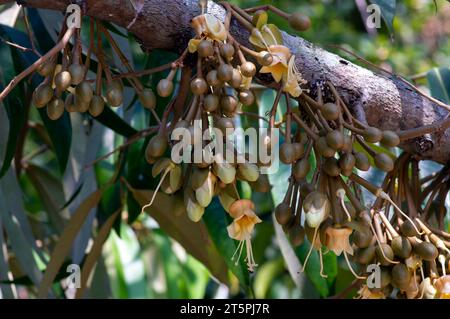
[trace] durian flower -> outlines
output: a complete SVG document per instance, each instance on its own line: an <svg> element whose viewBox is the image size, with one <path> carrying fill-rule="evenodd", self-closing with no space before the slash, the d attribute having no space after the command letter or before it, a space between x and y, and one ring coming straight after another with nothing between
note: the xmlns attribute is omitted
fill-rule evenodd
<svg viewBox="0 0 450 319"><path fill-rule="evenodd" d="M450 299L450 275L444 275L436 280L434 283L434 287L436 288L436 298L443 299Z"/></svg>
<svg viewBox="0 0 450 319"><path fill-rule="evenodd" d="M210 14L204 14L193 18L191 24L196 33L197 38L190 40L188 46L189 52L193 53L197 51L198 44L205 38L212 41L224 42L227 38L228 34L226 29L223 23L219 19L214 16Z"/></svg>
<svg viewBox="0 0 450 319"><path fill-rule="evenodd" d="M350 243L349 238L353 231L353 230L347 227L340 228L328 227L325 232L326 240L325 246L330 250L334 252L338 257L344 252L353 255L353 249Z"/></svg>
<svg viewBox="0 0 450 319"><path fill-rule="evenodd" d="M363 285L358 292L358 297L357 295L356 299L385 299L386 297L384 293L380 291L372 291L366 286L368 285Z"/></svg>
<svg viewBox="0 0 450 319"><path fill-rule="evenodd" d="M278 27L272 24L264 24L258 28L254 28L250 37L249 40L258 50L267 50L270 46L277 45L282 45L283 41L281 33L278 28Z"/></svg>
<svg viewBox="0 0 450 319"><path fill-rule="evenodd" d="M284 74L282 79L283 83L283 91L289 93L291 96L296 97L300 96L302 92L302 90L300 87L300 83L303 84L307 82L301 77L301 76L295 64L295 57L296 56L292 55L289 60L287 72Z"/></svg>
<svg viewBox="0 0 450 319"><path fill-rule="evenodd" d="M199 43L203 40L201 39L194 38L190 40L188 44L188 50L190 53L194 53L197 52Z"/></svg>
<svg viewBox="0 0 450 319"><path fill-rule="evenodd" d="M413 299L419 295L420 289L420 288L417 282L417 277L414 271L414 276L411 276L409 283L404 287L401 287L400 290L406 293L407 299Z"/></svg>
<svg viewBox="0 0 450 319"><path fill-rule="evenodd" d="M232 238L240 241L237 249L232 258L233 260L238 250L239 252L236 263L239 261L244 245L246 246L247 257L246 258L247 264L249 271L253 272L257 265L254 260L251 243L251 238L255 225L262 222L261 220L254 211L255 207L252 201L245 199L235 201L230 207L229 212L230 216L234 218L234 221L227 227L228 235Z"/></svg>
<svg viewBox="0 0 450 319"><path fill-rule="evenodd" d="M405 259L405 263L408 268L409 269L414 270L414 271L419 268L422 267L422 261L419 256L412 254L409 258Z"/></svg>
<svg viewBox="0 0 450 319"><path fill-rule="evenodd" d="M309 227L314 228L318 228L321 224L329 215L331 208L331 204L327 196L323 193L315 191L307 195L303 203L303 208L305 212L305 219Z"/></svg>
<svg viewBox="0 0 450 319"><path fill-rule="evenodd" d="M430 277L428 277L424 279L419 286L419 289L421 293L421 295L420 299L424 298L425 299L434 299L437 291L436 292L436 288L432 285Z"/></svg>
<svg viewBox="0 0 450 319"><path fill-rule="evenodd" d="M283 78L283 76L287 77L288 71L288 62L292 55L290 51L286 46L280 45L271 45L269 48L269 52L272 54L273 60L270 66L264 66L260 69L260 73L270 73L276 82L280 82Z"/></svg>

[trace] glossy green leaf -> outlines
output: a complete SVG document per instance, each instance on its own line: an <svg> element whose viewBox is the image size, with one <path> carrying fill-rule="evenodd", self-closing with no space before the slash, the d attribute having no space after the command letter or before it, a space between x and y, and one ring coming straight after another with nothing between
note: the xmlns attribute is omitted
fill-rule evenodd
<svg viewBox="0 0 450 319"><path fill-rule="evenodd" d="M130 137L136 134L137 130L134 129L119 116L113 111L109 107L105 107L104 111L98 116L94 119L101 123L105 126L111 129L118 134L126 137Z"/></svg>
<svg viewBox="0 0 450 319"><path fill-rule="evenodd" d="M8 135L5 154L0 160L0 178L6 173L11 164L16 148L20 132L25 122L26 112L23 101L24 89L24 84L19 82L19 85L14 88L3 101L4 106L7 114L9 125L8 130L4 133ZM0 91L15 77L18 69L20 69L20 58L17 51L11 47L4 45L0 45L0 58L3 63L2 71L0 74ZM11 40L9 33L16 32L12 29L5 26L0 27L0 36L5 39Z"/></svg>
<svg viewBox="0 0 450 319"><path fill-rule="evenodd" d="M60 180L51 174L48 170L32 164L26 166L26 173L37 192L44 208L56 233L60 233L64 227L65 221L63 212L61 208L64 204L65 198L63 190L63 186ZM67 212L65 212L66 217L67 217Z"/></svg>
<svg viewBox="0 0 450 319"><path fill-rule="evenodd" d="M99 203L102 195L103 189L100 189L90 195L77 209L71 218L59 239L52 253L49 264L48 264L43 278L38 288L38 297L42 299L46 297L50 288L54 281L55 277L59 271L62 264L69 253L74 240L91 210Z"/></svg>
<svg viewBox="0 0 450 319"><path fill-rule="evenodd" d="M93 244L88 255L87 256L82 268L81 275L81 286L76 292L76 298L81 298L84 294L85 289L87 288L88 280L102 252L103 246L109 234L115 220L120 213L121 209L110 216L105 222L100 229L97 235L94 240Z"/></svg>
<svg viewBox="0 0 450 319"><path fill-rule="evenodd" d="M435 68L427 72L427 77L428 83L430 90L431 94L434 98L438 99L444 103L450 104L450 68L444 67L439 68Z"/></svg>

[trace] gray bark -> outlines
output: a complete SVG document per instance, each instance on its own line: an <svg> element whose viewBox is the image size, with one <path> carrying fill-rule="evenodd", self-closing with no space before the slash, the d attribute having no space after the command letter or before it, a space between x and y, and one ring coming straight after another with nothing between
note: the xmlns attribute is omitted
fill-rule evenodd
<svg viewBox="0 0 450 319"><path fill-rule="evenodd" d="M299 37L283 33L285 43L297 57L297 65L304 78L310 82L318 80L329 80L334 84L347 103L355 112L364 113L368 124L383 129L388 129L396 131L414 128L433 123L445 117L448 112L419 94L397 79L378 75L367 69L353 64L337 55L326 51ZM193 34L189 23L192 18L200 13L197 0L146 0L143 9L130 30L140 41L144 50L150 51L155 48L181 52ZM441 163L447 163L450 159L450 130L403 142L401 146L404 150L417 154L421 158L431 159ZM90 16L109 21L125 27L135 18L134 8L129 0L106 0L100 1L86 0L86 13ZM71 1L67 0L26 0L17 2L30 7L64 10ZM231 31L234 37L243 43L247 44L248 32L233 21ZM223 18L226 11L219 5L211 1L207 4L209 12ZM11 2L11 0L0 0L0 4Z"/></svg>

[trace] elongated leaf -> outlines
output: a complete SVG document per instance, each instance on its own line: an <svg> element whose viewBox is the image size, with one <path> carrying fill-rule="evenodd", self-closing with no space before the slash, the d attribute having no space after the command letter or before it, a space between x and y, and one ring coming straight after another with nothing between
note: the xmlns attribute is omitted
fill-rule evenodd
<svg viewBox="0 0 450 319"><path fill-rule="evenodd" d="M3 284L3 282L8 281L9 272L7 260L8 258L8 253L4 237L3 236L3 231L0 231L0 292L3 299L15 299L16 295L15 291L16 291L14 284ZM0 217L0 230L3 230L2 220Z"/></svg>
<svg viewBox="0 0 450 319"><path fill-rule="evenodd" d="M138 130L136 130L129 125L120 117L113 111L110 108L106 107L102 113L97 117L95 119L118 134L126 137L130 137L136 134Z"/></svg>
<svg viewBox="0 0 450 319"><path fill-rule="evenodd" d="M326 279L320 276L320 263L318 251L314 250L311 254L309 258L308 262L306 266L305 273L311 281L321 296L325 297L329 295L329 287ZM306 239L303 244L296 249L297 256L302 264L303 265L307 255L310 248L310 244ZM324 260L324 269L328 268L327 267Z"/></svg>
<svg viewBox="0 0 450 319"><path fill-rule="evenodd" d="M81 284L80 288L76 292L75 298L81 298L84 294L84 292L87 287L88 281L92 271L98 260L102 252L103 245L108 237L115 220L121 211L117 211L117 212L110 216L102 226L99 231L95 239L91 249L83 265L81 273Z"/></svg>
<svg viewBox="0 0 450 319"><path fill-rule="evenodd" d="M54 230L59 234L64 227L64 216L69 217L66 211L64 215L61 207L64 205L65 199L63 191L63 186L60 180L53 176L46 170L30 163L26 168L26 172L38 194L44 208L48 215L50 220L54 227Z"/></svg>
<svg viewBox="0 0 450 319"><path fill-rule="evenodd" d="M4 104L9 122L8 130L4 134L8 135L5 154L0 159L0 178L6 173L11 164L15 151L18 138L25 121L26 112L23 103L24 87L22 82L15 88L14 88L4 100ZM2 68L2 72L0 72L0 90L2 90L12 78L16 75L19 63L19 59L17 51L11 47L4 45L0 45L0 58L3 63ZM0 35L6 39L11 40L7 32L5 32L3 28L0 28Z"/></svg>
<svg viewBox="0 0 450 319"><path fill-rule="evenodd" d="M8 132L8 138L7 151L0 170L0 179L6 173L10 166L14 155L18 138L25 121L25 109L23 105L20 100L16 100L18 101L13 105L9 103L5 106L7 112L10 125Z"/></svg>
<svg viewBox="0 0 450 319"><path fill-rule="evenodd" d="M450 68L441 67L443 68L435 68L427 72L427 78L430 90L432 96L447 104L450 104Z"/></svg>
<svg viewBox="0 0 450 319"><path fill-rule="evenodd" d="M261 299L266 298L269 290L274 279L279 275L285 271L284 262L282 258L280 258L266 262L265 264L261 265L255 277L254 284L254 290L256 298Z"/></svg>
<svg viewBox="0 0 450 319"><path fill-rule="evenodd" d="M16 217L5 207L3 195L0 191L0 209L2 212L1 217L13 251L19 261L21 270L25 272L35 285L37 285L43 275L40 273L33 255L33 251L21 229L18 221Z"/></svg>
<svg viewBox="0 0 450 319"><path fill-rule="evenodd" d="M28 273L26 274L36 282L40 280L40 274L36 275L39 271L36 262L29 262L29 256L37 253L41 261L46 261L46 258L41 250L37 247L35 238L23 205L23 192L21 189L15 173L11 167L0 181L0 192L2 193L0 203L4 209L0 209L0 214L11 215L14 221L12 226L15 230L10 230L10 236L16 236L25 239L26 241L19 245L18 251L12 250L19 255L25 255L19 260L23 265L20 267L28 267ZM16 240L21 240L18 238L13 238ZM7 218L4 215L3 218Z"/></svg>
<svg viewBox="0 0 450 319"><path fill-rule="evenodd" d="M104 189L100 189L90 195L78 208L70 220L63 232L51 256L51 258L46 270L43 278L38 288L38 298L45 298L60 268L71 249L73 241L78 233L90 211L99 203Z"/></svg>
<svg viewBox="0 0 450 319"><path fill-rule="evenodd" d="M185 248L187 252L200 261L208 268L213 276L223 283L228 283L227 271L227 267L222 256L222 252L212 237L211 231L208 235L208 230L203 222L193 223L187 216L185 211L176 206L176 202L173 197L158 192L153 205L145 211L154 218L165 232L177 241ZM138 203L142 206L150 202L154 191L139 190L129 187L129 189Z"/></svg>
<svg viewBox="0 0 450 319"><path fill-rule="evenodd" d="M128 224L121 223L121 232L122 236L120 239L115 232L112 232L105 246L108 256L107 265L111 275L114 297L123 299L144 298L148 296L149 287L146 281L146 276L145 265L141 253L141 246L134 231Z"/></svg>
<svg viewBox="0 0 450 319"><path fill-rule="evenodd" d="M16 24L17 19L21 10L21 8L18 4L14 3L9 7L5 9L3 8L2 7L2 12L0 14L0 24L6 25L12 27Z"/></svg>

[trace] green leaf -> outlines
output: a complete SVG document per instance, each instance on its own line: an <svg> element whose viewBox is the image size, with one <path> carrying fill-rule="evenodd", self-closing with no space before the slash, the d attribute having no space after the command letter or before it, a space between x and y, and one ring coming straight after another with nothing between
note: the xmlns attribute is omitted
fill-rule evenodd
<svg viewBox="0 0 450 319"><path fill-rule="evenodd" d="M311 281L321 296L325 297L329 295L329 286L327 280L320 275L320 264L319 255L317 251L314 249L309 258L308 262L306 266L305 273ZM305 242L295 250L298 257L303 265L306 257L311 246L309 242L305 240ZM324 269L330 268L326 264L324 259Z"/></svg>
<svg viewBox="0 0 450 319"><path fill-rule="evenodd" d="M25 109L19 98L15 104L5 103L5 106L9 121L8 139L6 152L2 164L0 171L0 178L3 177L9 168L14 157L17 142L22 128L25 122L26 114Z"/></svg>
<svg viewBox="0 0 450 319"><path fill-rule="evenodd" d="M129 125L120 117L113 111L107 106L102 113L98 116L95 119L118 134L128 138L136 134L138 130L136 130Z"/></svg>
<svg viewBox="0 0 450 319"><path fill-rule="evenodd" d="M64 204L65 200L65 196L63 190L63 186L60 180L54 176L48 171L45 169L32 164L28 164L25 171L38 194L46 213L47 213L54 229L59 234L64 227L65 222L63 216L61 208Z"/></svg>
<svg viewBox="0 0 450 319"><path fill-rule="evenodd" d="M261 265L255 277L254 286L255 298L262 299L267 297L267 294L270 289L272 283L274 279L284 272L284 263L282 257L269 261Z"/></svg>
<svg viewBox="0 0 450 319"><path fill-rule="evenodd" d="M214 234L206 227L204 222L193 223L188 217L183 206L177 206L174 197L162 193L158 193L152 206L146 209L146 212L156 220L161 228L170 236L180 243L186 250L187 252L200 261L208 268L213 276L223 283L228 283L226 257L224 262L223 252L218 244L215 240ZM133 189L130 185L127 186L141 207L149 203L153 195L153 191Z"/></svg>
<svg viewBox="0 0 450 319"><path fill-rule="evenodd" d="M443 67L439 68L435 68L427 72L427 78L431 94L435 98L443 102L443 103L450 104L450 68Z"/></svg>
<svg viewBox="0 0 450 319"><path fill-rule="evenodd" d="M80 298L84 296L84 292L87 287L88 280L100 255L101 255L103 246L108 237L108 236L116 218L120 215L121 209L108 218L104 224L103 224L94 240L92 247L83 264L83 267L81 273L81 285L79 289L77 289L75 298Z"/></svg>
<svg viewBox="0 0 450 319"><path fill-rule="evenodd" d="M99 203L104 189L99 189L90 195L77 209L74 213L71 218L59 239L52 253L50 261L47 267L43 278L38 288L38 298L45 298L47 295L49 290L65 259L69 253L73 242L88 215L91 211Z"/></svg>
<svg viewBox="0 0 450 319"><path fill-rule="evenodd" d="M0 194L0 208L2 212L1 216L5 230L10 242L12 250L17 258L19 262L21 270L25 272L35 285L37 285L42 276L38 268L35 260L33 254L33 250L26 239L24 234L16 217L3 205L4 201L3 194Z"/></svg>
<svg viewBox="0 0 450 319"><path fill-rule="evenodd" d="M106 21L102 21L103 27L104 25L106 29L122 37L127 38L128 38L128 35L123 32L120 31L115 25L111 23Z"/></svg>
<svg viewBox="0 0 450 319"><path fill-rule="evenodd" d="M145 264L141 255L142 248L134 231L129 225L122 223L120 232L123 236L119 238L115 232L111 232L108 240L104 247L107 251L107 255L111 258L113 263L107 262L108 270L111 271L112 286L114 293L114 297L122 299L147 298L149 286L146 280Z"/></svg>
<svg viewBox="0 0 450 319"><path fill-rule="evenodd" d="M385 22L390 34L392 35L393 33L393 21L395 17L396 11L396 0L370 0L370 2L380 7L382 17Z"/></svg>
<svg viewBox="0 0 450 319"><path fill-rule="evenodd" d="M9 128L6 134L8 135L6 150L5 155L1 159L0 178L4 176L10 166L15 153L16 147L21 130L24 125L26 118L26 109L23 102L25 94L24 90L25 84L22 82L12 90L4 100L4 104L9 122ZM0 47L0 58L3 62L2 67L2 71L0 74L0 91L21 71L20 58L18 51L12 47L4 45L0 46ZM0 36L5 39L12 41L11 34L18 33L19 32L14 29L4 26L0 28Z"/></svg>
<svg viewBox="0 0 450 319"><path fill-rule="evenodd" d="M35 238L27 216L23 206L23 194L14 171L10 168L7 173L0 181L0 217L3 221L8 238L13 252L17 258L21 269L32 281L36 286L39 282L42 275L38 266L38 260L36 257L36 252L41 260L45 260L42 251L38 251Z"/></svg>

